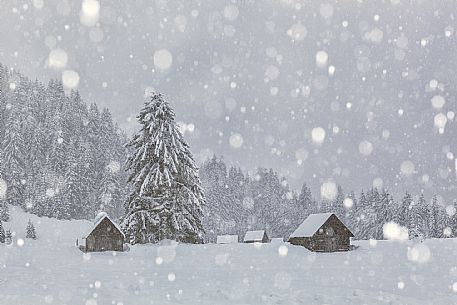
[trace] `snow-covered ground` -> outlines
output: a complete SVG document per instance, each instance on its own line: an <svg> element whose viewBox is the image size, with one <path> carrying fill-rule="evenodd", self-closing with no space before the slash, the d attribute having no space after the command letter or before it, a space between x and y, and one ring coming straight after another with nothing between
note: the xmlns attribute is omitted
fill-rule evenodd
<svg viewBox="0 0 457 305"><path fill-rule="evenodd" d="M368 242L355 242L361 247L348 253L316 254L308 251L304 248L276 242L260 246L251 244L203 245L152 245L131 247L131 251L122 253L101 253L83 254L74 245L76 240L93 225L88 221L62 221L46 218L40 218L12 209L12 220L3 226L16 232L15 243L11 246L0 244L0 305L33 304L133 305L148 304L391 304L437 304L450 305L457 304L457 239L427 240L424 244L402 243L390 241ZM24 239L25 244L19 247L17 240L24 237L28 218L35 224L39 240Z"/></svg>

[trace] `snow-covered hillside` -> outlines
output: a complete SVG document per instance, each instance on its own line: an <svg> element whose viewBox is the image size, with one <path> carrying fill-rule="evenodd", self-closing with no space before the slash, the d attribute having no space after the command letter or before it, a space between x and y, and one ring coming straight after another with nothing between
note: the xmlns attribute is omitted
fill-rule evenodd
<svg viewBox="0 0 457 305"><path fill-rule="evenodd" d="M4 227L16 232L14 245L8 246L0 244L0 305L33 304L77 304L92 305L113 304L117 305L140 304L339 304L437 304L448 305L457 304L457 239L427 240L424 244L402 243L388 241L368 242L354 242L361 247L348 253L318 254L310 252L304 248L276 242L259 246L251 244L163 245L132 246L130 252L83 254L74 246L76 239L91 227L93 223L86 221L60 221L53 219L37 217L12 208L10 222L4 223ZM25 239L25 228L30 218L35 225L39 240ZM19 247L17 239L24 239L24 244Z"/></svg>

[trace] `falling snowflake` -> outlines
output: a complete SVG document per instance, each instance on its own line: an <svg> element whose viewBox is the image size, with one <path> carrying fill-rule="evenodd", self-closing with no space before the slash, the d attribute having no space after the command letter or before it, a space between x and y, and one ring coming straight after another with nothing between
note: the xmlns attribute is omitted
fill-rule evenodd
<svg viewBox="0 0 457 305"><path fill-rule="evenodd" d="M311 134L312 141L316 144L320 145L321 144L324 142L326 134L325 130L321 127L316 127L312 129Z"/></svg>
<svg viewBox="0 0 457 305"><path fill-rule="evenodd" d="M83 25L88 26L88 27L93 26L98 22L100 14L100 2L96 0L83 0L82 4L81 5L80 17L80 21Z"/></svg>
<svg viewBox="0 0 457 305"><path fill-rule="evenodd" d="M327 200L334 200L337 196L338 191L336 183L332 182L333 181L329 181L324 183L321 185L320 191L322 199Z"/></svg>
<svg viewBox="0 0 457 305"><path fill-rule="evenodd" d="M328 55L326 51L321 51L317 52L315 57L316 63L318 67L323 67L327 66L328 60Z"/></svg>
<svg viewBox="0 0 457 305"><path fill-rule="evenodd" d="M67 54L64 50L60 49L53 49L49 54L48 61L49 67L56 69L62 69L66 67L68 59L68 55Z"/></svg>
<svg viewBox="0 0 457 305"><path fill-rule="evenodd" d="M62 74L62 82L65 88L69 89L73 89L77 88L80 79L79 75L76 71L72 70L64 70Z"/></svg>
<svg viewBox="0 0 457 305"><path fill-rule="evenodd" d="M394 222L388 222L383 225L383 234L385 239L392 240L407 240L409 237L408 229Z"/></svg>
<svg viewBox="0 0 457 305"><path fill-rule="evenodd" d="M229 139L230 146L237 149L241 147L242 146L244 141L242 135L238 133L235 133L231 135Z"/></svg>
<svg viewBox="0 0 457 305"><path fill-rule="evenodd" d="M154 62L155 67L162 71L169 69L171 66L173 61L173 57L170 51L166 49L160 49L156 51L155 51L153 56Z"/></svg>

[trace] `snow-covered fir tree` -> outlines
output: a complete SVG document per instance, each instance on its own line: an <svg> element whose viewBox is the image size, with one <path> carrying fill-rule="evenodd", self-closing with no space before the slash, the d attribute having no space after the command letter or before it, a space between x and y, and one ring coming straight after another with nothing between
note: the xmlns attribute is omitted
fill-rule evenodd
<svg viewBox="0 0 457 305"><path fill-rule="evenodd" d="M25 151L24 142L22 129L25 117L26 102L28 95L28 91L25 79L21 77L18 85L10 103L6 107L6 116L5 131L2 146L2 160L5 179L8 185L6 199L9 204L25 206L24 198L25 182L25 161L24 163Z"/></svg>
<svg viewBox="0 0 457 305"><path fill-rule="evenodd" d="M412 202L408 217L408 228L410 232L411 237L416 237L414 238L422 237L424 238L429 235L428 219L427 219L429 215L428 206L426 202L425 198L422 193L418 198L418 199Z"/></svg>
<svg viewBox="0 0 457 305"><path fill-rule="evenodd" d="M360 221L357 227L358 232L358 236L363 239L375 238L377 228L376 224L378 220L376 212L378 207L379 197L380 197L379 192L376 188L372 188L363 196L359 200L359 205L360 211L359 213Z"/></svg>
<svg viewBox="0 0 457 305"><path fill-rule="evenodd" d="M223 201L221 207L225 212L225 219L229 220L228 224L232 227L234 226L229 233L238 235L239 236L243 236L247 229L247 218L249 214L249 211L252 211L253 203L252 197L248 193L248 182L241 169L230 165L226 180L226 185L222 185L226 191L224 196L219 199L226 202L226 205Z"/></svg>
<svg viewBox="0 0 457 305"><path fill-rule="evenodd" d="M444 234L442 234L446 237L457 237L457 201L454 200L452 203L447 205L445 209L445 219L444 224L445 222L445 228L446 229L442 230L447 232Z"/></svg>
<svg viewBox="0 0 457 305"><path fill-rule="evenodd" d="M213 156L211 159L206 161L200 169L200 175L205 192L206 198L206 205L204 211L204 225L206 242L216 242L216 235L227 234L235 234L242 237L248 227L247 223L249 216L254 210L254 201L248 192L250 183L250 179L245 177L241 169L232 166L228 168L223 159Z"/></svg>
<svg viewBox="0 0 457 305"><path fill-rule="evenodd" d="M248 218L248 229L253 230L264 229L269 236L283 236L289 231L290 221L287 221L287 210L291 207L290 200L286 197L289 190L287 186L282 184L278 174L271 169L258 168L253 180L250 182L250 195L254 201L254 208L251 212Z"/></svg>
<svg viewBox="0 0 457 305"><path fill-rule="evenodd" d="M398 213L397 212L396 222L405 227L409 227L410 217L410 212L414 203L412 194L408 192L407 191L401 201Z"/></svg>
<svg viewBox="0 0 457 305"><path fill-rule="evenodd" d="M9 245L10 244L11 244L13 239L11 231L8 228L5 232L5 244Z"/></svg>
<svg viewBox="0 0 457 305"><path fill-rule="evenodd" d="M440 206L439 206L437 197L433 196L432 200L430 202L428 210L429 213L428 218L428 222L429 232L428 237L433 237L437 238L442 237L443 231L443 216L440 210Z"/></svg>
<svg viewBox="0 0 457 305"><path fill-rule="evenodd" d="M226 232L226 234L235 234L235 227L239 226L239 223L235 223L233 218L235 214L231 209L232 205L227 182L227 169L225 164L222 160L218 160L214 154L212 159L206 161L199 170L199 174L201 178L202 185L205 190L205 194L206 204L203 210L204 213L203 224L205 232L205 242L215 242L216 236L222 232Z"/></svg>
<svg viewBox="0 0 457 305"><path fill-rule="evenodd" d="M6 201L0 198L0 221L4 221L5 222L9 221L10 216L9 213L8 205L7 205Z"/></svg>
<svg viewBox="0 0 457 305"><path fill-rule="evenodd" d="M1 219L0 221L0 243L5 243L5 233Z"/></svg>
<svg viewBox="0 0 457 305"><path fill-rule="evenodd" d="M203 229L201 221L203 215L202 210L205 202L205 198L198 175L198 171L189 148L175 122L175 114L169 103L165 101L162 95L154 92L150 101L146 103L137 118L141 125L141 129L126 146L133 148L133 154L128 158L127 168L131 173L129 180L134 188L127 201L125 215L122 222L123 229L132 244L156 242L166 238L188 243L199 243L203 241Z"/></svg>
<svg viewBox="0 0 457 305"><path fill-rule="evenodd" d="M33 224L31 221L32 220L29 220L26 229L26 238L33 239L37 239L37 237L34 225Z"/></svg>
<svg viewBox="0 0 457 305"><path fill-rule="evenodd" d="M383 239L384 237L383 228L384 224L389 222L393 220L395 214L397 209L397 207L391 194L389 194L388 190L384 189L380 194L379 200L381 200L377 206L378 207L376 211L377 217L375 229L374 234L374 238L379 239Z"/></svg>

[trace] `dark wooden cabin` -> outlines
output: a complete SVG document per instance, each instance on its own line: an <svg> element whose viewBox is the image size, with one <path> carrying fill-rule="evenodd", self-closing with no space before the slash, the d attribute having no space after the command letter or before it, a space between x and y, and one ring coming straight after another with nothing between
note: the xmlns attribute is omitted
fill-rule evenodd
<svg viewBox="0 0 457 305"><path fill-rule="evenodd" d="M331 213L324 213L320 214L311 214L297 229L289 238L289 242L294 245L298 245L303 246L312 251L319 252L325 252L348 251L350 248L350 237L354 237L353 234L335 214Z"/></svg>
<svg viewBox="0 0 457 305"><path fill-rule="evenodd" d="M268 236L264 230L258 230L256 231L248 231L245 235L244 239L243 240L244 243L266 243L270 242L270 240Z"/></svg>
<svg viewBox="0 0 457 305"><path fill-rule="evenodd" d="M125 239L124 235L120 228L110 219L106 213L102 213L104 214L97 216L97 220L91 232L87 236L84 241L86 241L84 251L87 252L118 251L123 251L123 247Z"/></svg>

